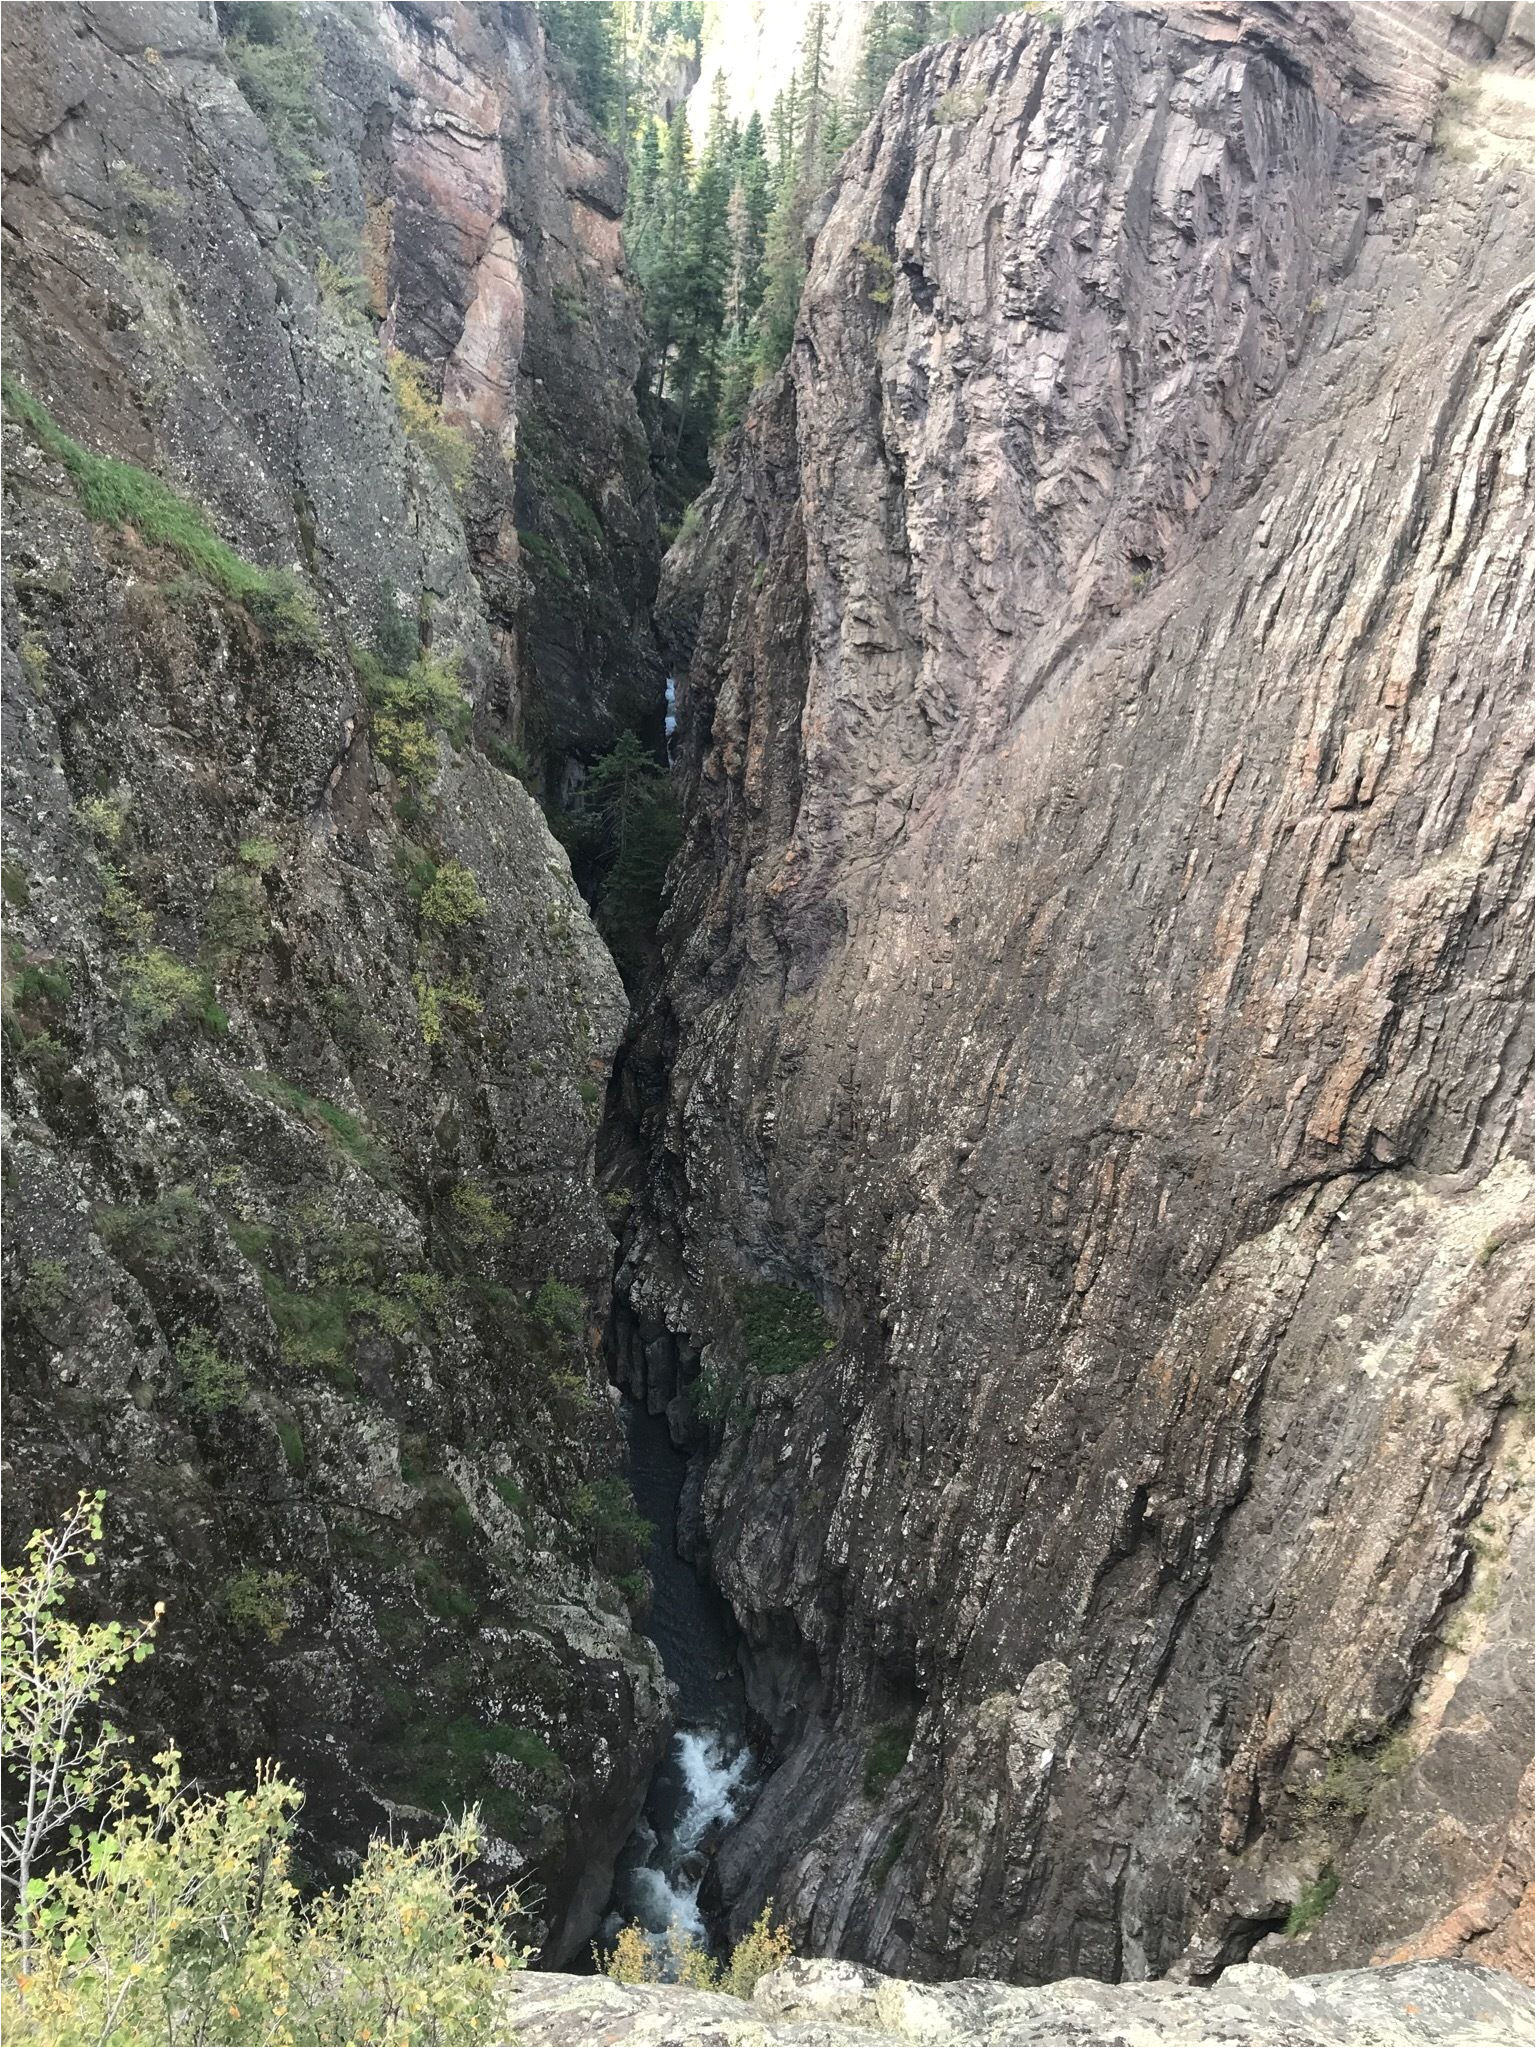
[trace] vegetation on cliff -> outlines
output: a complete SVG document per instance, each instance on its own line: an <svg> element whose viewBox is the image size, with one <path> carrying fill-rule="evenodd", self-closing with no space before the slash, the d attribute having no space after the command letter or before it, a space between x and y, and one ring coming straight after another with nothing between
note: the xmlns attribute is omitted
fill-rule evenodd
<svg viewBox="0 0 1536 2048"><path fill-rule="evenodd" d="M0 1938L0 1979L6 2039L18 2045L89 2041L234 2044L459 2043L493 2036L507 1971L523 1968L530 1955L507 1927L522 1911L515 1891L491 1902L466 1876L482 1843L475 1811L467 1808L425 1840L374 1838L345 1888L303 1893L293 1851L302 1790L273 1764L258 1766L252 1785L212 1794L183 1783L181 1755L171 1746L140 1768L101 1708L123 1668L150 1655L160 1612L139 1624L74 1622L79 1571L96 1565L105 1495L84 1495L56 1528L33 1531L25 1563L2 1576L0 1708L8 1820L0 1831L7 1912Z"/></svg>

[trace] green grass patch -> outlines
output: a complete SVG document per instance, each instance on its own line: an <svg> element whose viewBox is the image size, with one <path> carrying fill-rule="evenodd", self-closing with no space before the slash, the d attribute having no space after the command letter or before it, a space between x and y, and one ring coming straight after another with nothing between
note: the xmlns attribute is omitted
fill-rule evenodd
<svg viewBox="0 0 1536 2048"><path fill-rule="evenodd" d="M131 526L146 543L166 549L205 583L244 607L276 640L317 649L324 645L312 598L289 572L263 570L243 558L216 535L201 512L150 473L130 463L92 454L59 428L46 409L12 377L0 378L4 409L68 472L87 517L99 524L116 527Z"/></svg>
<svg viewBox="0 0 1536 2048"><path fill-rule="evenodd" d="M1322 1919L1338 1894L1341 1878L1332 1863L1326 1863L1315 1880L1303 1887L1287 1918L1284 1929L1285 1936L1293 1939L1309 1933Z"/></svg>
<svg viewBox="0 0 1536 2048"><path fill-rule="evenodd" d="M389 1179L392 1168L387 1154L369 1135L357 1115L321 1098L317 1098L268 1070L249 1070L242 1076L250 1091L282 1105L329 1135L359 1165L376 1178Z"/></svg>

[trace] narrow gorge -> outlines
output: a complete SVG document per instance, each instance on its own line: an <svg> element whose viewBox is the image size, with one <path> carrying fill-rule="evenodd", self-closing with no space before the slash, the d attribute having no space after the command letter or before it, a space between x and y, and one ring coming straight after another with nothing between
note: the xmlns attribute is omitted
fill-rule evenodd
<svg viewBox="0 0 1536 2048"><path fill-rule="evenodd" d="M1521 2039L1532 1972L1532 8L1503 0L1098 0L980 9L720 5L656 10L442 0L12 0L5 10L5 1558L87 1489L107 1494L94 1612L165 1614L118 1710L143 1755L172 1742L215 1790L274 1757L300 1787L303 1883L341 1882L377 1835L414 1839L478 1802L477 1886L515 1886L537 1965L517 1978L499 2040L711 2041L1313 2041ZM807 41L860 74L824 173L767 227L756 334L789 292L780 363L722 345L689 385L688 299L659 283L666 178L594 99L587 42L599 14L648 35L649 145L805 94ZM794 1949L754 1994L585 1974L632 1921L727 1956L768 1915Z"/></svg>

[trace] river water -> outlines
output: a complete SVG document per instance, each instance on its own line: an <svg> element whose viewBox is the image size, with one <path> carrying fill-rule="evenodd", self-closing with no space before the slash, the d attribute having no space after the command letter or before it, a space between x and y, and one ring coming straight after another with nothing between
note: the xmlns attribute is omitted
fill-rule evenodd
<svg viewBox="0 0 1536 2048"><path fill-rule="evenodd" d="M678 1688L677 1730L672 1747L653 1780L641 1820L618 1862L614 1895L602 1938L610 1943L621 1926L638 1920L661 1952L672 1928L708 1945L712 1938L699 1907L699 1891L714 1846L724 1829L747 1809L756 1786L756 1766L746 1738L746 1719L734 1648L734 1624L723 1600L676 1551L676 1527L688 1459L672 1445L666 1422L627 1398L623 1403L631 1485L638 1505L655 1529L647 1562L655 1589L651 1614L641 1626L659 1648L667 1675Z"/></svg>

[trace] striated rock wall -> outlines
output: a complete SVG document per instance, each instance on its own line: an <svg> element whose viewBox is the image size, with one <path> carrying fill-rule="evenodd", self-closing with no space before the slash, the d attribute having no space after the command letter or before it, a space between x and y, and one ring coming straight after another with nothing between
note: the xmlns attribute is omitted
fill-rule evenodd
<svg viewBox="0 0 1536 2048"><path fill-rule="evenodd" d="M646 668L639 620L655 550L631 390L636 322L617 256L618 170L547 71L531 8L280 8L281 39L241 54L206 6L46 6L5 9L7 337L5 687L7 1525L13 1542L86 1486L107 1488L112 1606L169 1601L157 1654L138 1676L132 1717L217 1779L275 1755L307 1786L308 1856L327 1863L378 1829L483 1800L493 1876L533 1875L555 1959L586 1937L666 1734L667 1694L652 1647L630 1628L638 1550L612 1487L621 1449L592 1345L607 1302L612 1239L591 1180L593 1128L625 998L533 798L481 750L542 708L553 748L605 735ZM516 532L575 471L528 455L541 431L593 482L581 621L523 589ZM87 457L126 458L178 494L180 528L146 514L142 476L82 500ZM391 344L421 366L398 404L386 370ZM188 526L253 564L177 550ZM280 572L312 617L269 599Z"/></svg>
<svg viewBox="0 0 1536 2048"><path fill-rule="evenodd" d="M1297 1916L1335 1968L1411 1940L1475 1882L1493 1902L1529 1755L1529 1604L1517 1573L1529 1462L1530 192L1508 116L1528 95L1529 40L1509 11L1232 5L1065 8L921 53L898 73L824 208L791 361L725 455L699 525L670 555L663 616L679 652L688 831L669 922L667 983L623 1069L645 1201L625 1254L621 1370L710 1450L691 1531L746 1628L748 1681L778 1767L715 1872L737 1928L772 1894L804 1947L926 1977L1209 1974ZM815 1295L836 1342L793 1373L753 1371L739 1289L765 1280Z"/></svg>

